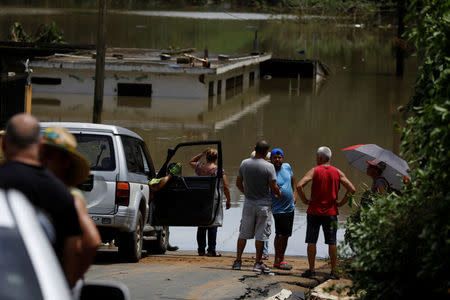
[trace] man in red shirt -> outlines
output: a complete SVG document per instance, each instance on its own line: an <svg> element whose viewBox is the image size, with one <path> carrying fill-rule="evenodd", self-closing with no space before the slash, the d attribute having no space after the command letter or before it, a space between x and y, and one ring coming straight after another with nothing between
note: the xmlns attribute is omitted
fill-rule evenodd
<svg viewBox="0 0 450 300"><path fill-rule="evenodd" d="M301 180L297 183L297 190L302 202L308 205L307 216L307 229L305 242L308 243L307 252L309 265L309 269L302 274L302 277L310 278L315 276L315 267L316 245L321 225L322 227L325 239L325 243L329 245L329 253L331 264L331 269L330 278L337 279L338 277L335 272L337 261L337 248L336 243L338 207L343 206L347 201L348 194L355 194L355 188L352 183L348 180L344 173L330 164L331 155L331 151L327 146L318 148L316 159L318 166L309 170ZM312 180L311 195L310 199L306 198L304 187ZM338 201L339 189L341 184L346 188L346 192L341 201Z"/></svg>

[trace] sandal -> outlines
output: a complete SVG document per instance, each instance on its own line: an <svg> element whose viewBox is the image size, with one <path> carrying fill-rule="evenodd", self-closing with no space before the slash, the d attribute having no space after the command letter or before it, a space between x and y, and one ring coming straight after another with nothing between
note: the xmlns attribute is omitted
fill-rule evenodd
<svg viewBox="0 0 450 300"><path fill-rule="evenodd" d="M278 269L285 270L290 270L294 267L293 266L289 264L285 261L281 262L281 263L277 265L278 264L274 264L274 267Z"/></svg>
<svg viewBox="0 0 450 300"><path fill-rule="evenodd" d="M216 252L208 252L207 251L206 256L211 257L221 257L222 255L221 253L214 251Z"/></svg>

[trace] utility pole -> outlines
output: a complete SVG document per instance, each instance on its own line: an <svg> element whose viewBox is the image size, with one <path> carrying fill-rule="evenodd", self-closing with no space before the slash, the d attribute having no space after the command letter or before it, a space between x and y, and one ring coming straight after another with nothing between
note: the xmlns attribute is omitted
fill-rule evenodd
<svg viewBox="0 0 450 300"><path fill-rule="evenodd" d="M97 34L96 61L95 84L94 102L93 115L93 123L101 123L102 121L101 115L103 106L104 84L105 56L105 42L106 28L105 24L106 8L106 0L99 0L98 27Z"/></svg>

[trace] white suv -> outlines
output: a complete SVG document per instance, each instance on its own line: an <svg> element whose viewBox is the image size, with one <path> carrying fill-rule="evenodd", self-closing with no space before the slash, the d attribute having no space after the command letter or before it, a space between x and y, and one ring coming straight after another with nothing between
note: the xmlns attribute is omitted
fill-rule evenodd
<svg viewBox="0 0 450 300"><path fill-rule="evenodd" d="M149 226L150 220L150 191L147 183L149 179L155 177L155 172L152 160L148 150L142 138L134 132L118 126L84 123L44 122L40 124L43 130L48 127L55 126L64 127L76 137L78 144L77 150L85 156L89 163L91 170L89 180L78 187L85 193L88 212L98 227L103 241L108 242L115 241L121 255L129 261L138 261L141 257L143 246L148 250L159 253L165 253L168 242L168 226Z"/></svg>
<svg viewBox="0 0 450 300"><path fill-rule="evenodd" d="M207 226L212 224L221 211L218 206L221 202L222 154L220 141L208 141L181 143L169 149L167 158L157 175L149 152L142 138L134 132L118 126L87 123L53 122L40 122L42 130L52 126L63 126L77 138L77 150L86 157L90 165L90 176L86 182L78 186L85 193L88 212L96 224L105 243L114 240L122 257L129 261L137 262L141 258L143 248L149 252L163 254L167 249L169 237L168 226ZM218 176L177 176L171 179L162 190L152 193L149 188L148 181L153 178L166 176L166 168L175 153L179 148L215 144L218 150Z"/></svg>

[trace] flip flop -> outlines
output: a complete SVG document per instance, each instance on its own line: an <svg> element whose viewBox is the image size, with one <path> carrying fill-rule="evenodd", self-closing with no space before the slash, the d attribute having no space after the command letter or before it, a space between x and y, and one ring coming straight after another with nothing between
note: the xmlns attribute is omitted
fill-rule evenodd
<svg viewBox="0 0 450 300"><path fill-rule="evenodd" d="M217 252L208 252L207 251L206 256L211 257L221 257L222 255L221 253Z"/></svg>
<svg viewBox="0 0 450 300"><path fill-rule="evenodd" d="M274 264L274 267L278 269L285 270L290 270L294 267L293 266L289 264L285 261L282 262L278 265Z"/></svg>

